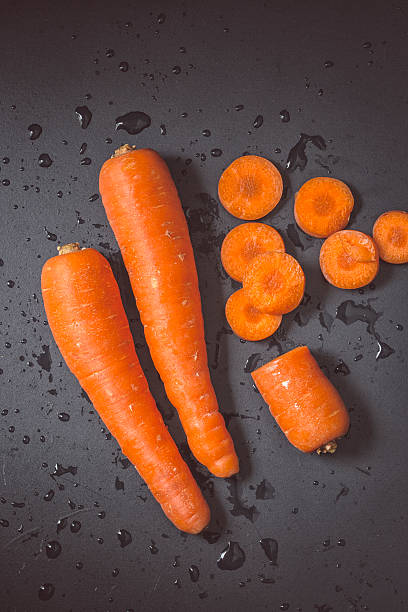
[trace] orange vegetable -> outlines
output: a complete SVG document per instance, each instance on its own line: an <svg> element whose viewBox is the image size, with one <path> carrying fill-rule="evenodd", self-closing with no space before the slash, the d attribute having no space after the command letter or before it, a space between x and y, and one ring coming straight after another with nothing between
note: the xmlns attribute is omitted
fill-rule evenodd
<svg viewBox="0 0 408 612"><path fill-rule="evenodd" d="M283 185L281 174L272 162L262 157L251 155L247 155L239 158L232 162L222 174L219 181L218 190L219 198L222 204L230 214L241 219L248 220L260 219L273 210L282 197Z"/></svg>
<svg viewBox="0 0 408 612"><path fill-rule="evenodd" d="M176 189L167 166L157 153L147 149L135 150L127 144L118 150L113 157L105 162L100 173L100 190L107 215L120 247L129 276L154 364L164 384L169 399L177 409L191 449L196 458L217 476L226 477L239 471L238 461L232 441L219 410L209 373L197 273L186 221Z"/></svg>
<svg viewBox="0 0 408 612"><path fill-rule="evenodd" d="M320 250L320 268L327 281L338 288L347 289L354 289L362 287L370 283L378 273L379 265L378 249L371 237L359 231L353 230L343 230L333 234L326 239Z"/></svg>
<svg viewBox="0 0 408 612"><path fill-rule="evenodd" d="M285 248L283 240L277 230L263 223L244 223L234 228L228 233L223 242L221 250L221 258L223 266L227 273L234 279L241 282L242 281L247 267L250 261L255 257L266 252L275 251L285 252Z"/></svg>
<svg viewBox="0 0 408 612"><path fill-rule="evenodd" d="M262 313L251 305L243 289L240 289L232 294L226 303L225 310L226 317L228 322L235 334L246 340L253 341L263 340L273 334L278 328L282 320L282 315L273 315Z"/></svg>
<svg viewBox="0 0 408 612"><path fill-rule="evenodd" d="M289 254L275 251L271 253L265 253L254 258L248 266L243 282L243 288L251 304L257 309L262 312L277 315L288 313L297 307L303 298L305 283L305 276L299 263Z"/></svg>
<svg viewBox="0 0 408 612"><path fill-rule="evenodd" d="M76 243L61 248L59 256L51 258L44 264L41 281L43 299L50 327L60 350L68 366L90 398L103 421L117 440L123 452L135 466L168 517L179 529L191 533L199 533L209 522L209 509L193 477L171 437L155 404L137 357L133 341L121 300L119 290L108 261L98 252L89 248L81 250Z"/></svg>
<svg viewBox="0 0 408 612"><path fill-rule="evenodd" d="M381 259L389 263L400 264L408 262L408 212L399 210L386 212L379 216L374 225L373 230L373 238L379 250L379 255Z"/></svg>
<svg viewBox="0 0 408 612"><path fill-rule="evenodd" d="M354 198L348 186L338 179L327 177L319 177L311 179L304 184L297 193L295 198L294 213L295 219L299 227L306 233L314 237L323 238L327 237L333 233L346 227L354 205Z"/></svg>
<svg viewBox="0 0 408 612"><path fill-rule="evenodd" d="M349 417L345 406L338 392L322 371L306 346L301 346L286 353L252 372L253 379L278 424L291 444L303 452L333 452L337 449L335 439L346 434L349 427Z"/></svg>

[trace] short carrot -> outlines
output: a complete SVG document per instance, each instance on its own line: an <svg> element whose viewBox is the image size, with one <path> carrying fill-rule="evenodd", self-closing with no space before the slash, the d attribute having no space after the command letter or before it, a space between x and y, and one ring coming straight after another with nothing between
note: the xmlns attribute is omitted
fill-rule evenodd
<svg viewBox="0 0 408 612"><path fill-rule="evenodd" d="M169 399L177 409L191 449L196 458L217 476L226 477L239 471L238 461L232 441L219 410L209 373L197 273L186 221L177 192L166 163L156 152L146 149L136 150L125 144L103 166L100 173L100 190L107 215L120 247L129 276L153 361L164 384Z"/></svg>
<svg viewBox="0 0 408 612"><path fill-rule="evenodd" d="M386 212L379 216L374 225L373 230L373 238L379 250L379 255L382 260L394 264L408 263L408 212L399 210L394 210Z"/></svg>
<svg viewBox="0 0 408 612"><path fill-rule="evenodd" d="M343 230L333 234L326 239L320 250L320 265L322 273L328 282L341 289L354 289L362 287L370 283L378 273L379 265L379 259L378 248L370 236L359 231L353 230Z"/></svg>
<svg viewBox="0 0 408 612"><path fill-rule="evenodd" d="M299 263L289 254L276 251L269 253L265 253L254 258L247 268L243 281L243 289L250 303L259 311L274 315L279 315L287 313L295 309L300 303L304 295L305 281L304 273Z"/></svg>
<svg viewBox="0 0 408 612"><path fill-rule="evenodd" d="M285 246L282 238L277 230L270 226L262 223L245 223L237 226L228 233L223 242L221 249L221 261L226 272L235 280L242 282L247 267L250 261L255 257L266 252L277 251L285 252Z"/></svg>
<svg viewBox="0 0 408 612"><path fill-rule="evenodd" d="M255 220L263 217L274 209L282 197L283 185L281 174L273 163L263 157L252 155L247 155L239 158L232 162L221 175L218 187L219 198L222 204L230 214L244 220Z"/></svg>
<svg viewBox="0 0 408 612"><path fill-rule="evenodd" d="M278 424L291 444L303 452L311 452L316 450L320 453L333 453L337 447L336 438L343 436L347 433L349 426L349 417L345 406L338 392L321 370L307 347L301 346L284 354L252 372L253 379Z"/></svg>
<svg viewBox="0 0 408 612"><path fill-rule="evenodd" d="M209 509L189 469L183 460L159 413L138 360L128 323L122 304L118 287L108 261L97 251L90 248L79 250L78 243L61 247L59 256L51 258L44 264L41 281L43 299L49 323L56 342L68 366L90 398L103 421L117 440L124 453L135 466L168 517L179 529L191 533L199 533L209 522Z"/></svg>
<svg viewBox="0 0 408 612"><path fill-rule="evenodd" d="M295 196L294 213L296 223L305 233L318 238L325 238L335 232L343 229L347 226L354 204L354 199L350 189L345 183L337 179L329 177L318 177L308 180L300 189Z"/></svg>
<svg viewBox="0 0 408 612"><path fill-rule="evenodd" d="M240 289L232 294L227 301L225 308L226 318L233 332L243 339L250 341L257 341L262 340L272 335L278 328L282 320L282 315L273 315L262 313L251 305L243 289Z"/></svg>

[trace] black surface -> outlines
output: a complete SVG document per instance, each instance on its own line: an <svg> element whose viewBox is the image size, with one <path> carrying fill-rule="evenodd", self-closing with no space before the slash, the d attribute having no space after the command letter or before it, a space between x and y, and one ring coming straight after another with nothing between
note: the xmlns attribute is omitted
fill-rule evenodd
<svg viewBox="0 0 408 612"><path fill-rule="evenodd" d="M213 610L394 611L407 610L406 561L406 410L407 266L382 265L374 287L346 293L324 284L318 268L319 240L293 236L293 193L306 179L329 172L350 184L358 202L350 227L370 232L377 214L390 208L406 208L407 48L408 7L406 3L362 2L296 2L197 3L167 2L1 2L1 155L10 159L0 164L1 241L0 391L1 395L0 502L1 610ZM42 263L56 252L56 245L76 240L99 249L113 261L149 383L179 444L185 442L176 416L166 400L146 350L126 277L100 199L93 201L100 166L118 144L125 142L156 148L168 161L188 214L202 290L210 364L218 397L239 453L242 469L237 483L207 478L203 469L195 468L212 509L211 531L220 533L217 543L179 534L168 522L134 470L121 462L121 455L64 364L44 320L39 281ZM282 232L289 252L297 256L306 270L309 303L285 318L275 342L243 343L230 334L219 337L219 360L216 366L217 334L224 326L223 302L235 287L220 271L219 246L227 230L238 223L216 203L217 181L225 165L245 151L267 156L283 170L288 196L266 220ZM351 411L352 429L334 457L303 456L285 441L243 368L249 356L260 353L260 364L301 343L306 343L342 394ZM348 299L377 311L376 332L395 352L376 361L377 341L361 321L347 326L336 317L336 308ZM286 158L302 132L324 138L325 151L308 144L305 170L285 171ZM151 126L135 137L114 129L116 118L133 110L151 115ZM232 572L219 569L216 561L229 540L238 542L247 557L242 567ZM268 537L278 541L277 565L270 564L258 540ZM74 109L87 104L93 117L87 129L81 129ZM273 490L272 499L257 499L257 487L266 478ZM56 590L47 602L38 598L41 584L50 582ZM54 560L47 557L47 541L59 541L62 551ZM27 126L36 122L43 128L39 138L31 142ZM116 533L128 529L133 541L122 549ZM39 167L38 157L46 152L54 162L49 168ZM76 468L53 478L55 463ZM321 325L320 312L332 315L330 332ZM191 582L188 570L192 563L199 568L199 582ZM67 524L57 535L57 521L67 515ZM290 111L290 122L281 122L280 110ZM262 114L264 125L254 130L253 121ZM80 521L80 531L70 530L72 520ZM214 147L223 150L220 157L210 156ZM118 67L124 61L130 65L126 73ZM48 240L45 226L58 240ZM85 156L92 164L80 165Z"/></svg>

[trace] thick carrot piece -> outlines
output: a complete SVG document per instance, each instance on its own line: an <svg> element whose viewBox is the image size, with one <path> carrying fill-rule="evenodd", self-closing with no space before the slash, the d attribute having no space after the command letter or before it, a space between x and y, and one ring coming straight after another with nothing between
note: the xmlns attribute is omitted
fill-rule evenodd
<svg viewBox="0 0 408 612"><path fill-rule="evenodd" d="M373 230L373 238L379 250L379 255L382 260L394 264L402 264L408 262L408 212L399 210L386 212L379 216L374 225Z"/></svg>
<svg viewBox="0 0 408 612"><path fill-rule="evenodd" d="M254 258L248 266L243 282L243 289L250 303L259 311L274 315L285 314L295 309L300 303L304 295L305 283L305 278L303 270L297 260L288 254L275 251L271 253L265 253Z"/></svg>
<svg viewBox="0 0 408 612"><path fill-rule="evenodd" d="M316 450L320 453L333 453L337 446L335 439L346 434L349 427L349 417L345 406L338 392L321 370L307 347L302 346L290 351L252 372L253 380L269 407L271 413L287 438L295 447L303 452L311 452Z"/></svg>
<svg viewBox="0 0 408 612"><path fill-rule="evenodd" d="M263 217L274 209L282 197L283 185L281 174L273 163L263 157L252 155L247 155L239 158L232 162L221 175L218 187L219 198L222 204L230 214L244 220L255 220Z"/></svg>
<svg viewBox="0 0 408 612"><path fill-rule="evenodd" d="M333 234L326 239L321 248L319 261L322 273L328 282L341 289L354 289L362 287L372 282L379 270L379 259L378 248L370 236L359 231L353 230L343 230Z"/></svg>
<svg viewBox="0 0 408 612"><path fill-rule="evenodd" d="M344 229L347 225L354 205L354 198L348 186L343 182L337 179L329 177L319 177L311 179L305 183L296 194L294 208L294 215L297 224L305 233L317 238L325 238L337 231Z"/></svg>
<svg viewBox="0 0 408 612"><path fill-rule="evenodd" d="M235 280L242 282L247 266L254 257L267 252L276 251L285 252L285 246L282 238L277 230L272 227L262 223L246 223L239 225L231 230L224 239L221 249L221 261L226 272Z"/></svg>
<svg viewBox="0 0 408 612"><path fill-rule="evenodd" d="M159 413L138 360L117 284L107 260L97 251L89 248L82 250L75 244L62 248L59 256L51 258L44 264L41 281L43 299L49 323L56 342L68 366L88 395L105 424L117 440L124 453L133 463L168 517L179 529L191 533L199 533L209 522L209 509L189 469L183 460Z"/></svg>
<svg viewBox="0 0 408 612"><path fill-rule="evenodd" d="M114 157L105 162L100 172L100 190L107 215L120 247L129 276L153 361L164 384L169 399L177 409L191 449L196 458L216 476L227 477L239 471L238 461L232 441L219 410L209 373L197 273L186 221L176 189L167 166L157 153L151 150L135 150L127 145L117 151Z"/></svg>
<svg viewBox="0 0 408 612"><path fill-rule="evenodd" d="M226 318L234 333L243 339L250 341L257 341L262 340L270 336L277 330L281 323L282 319L282 315L273 315L262 313L252 306L242 288L232 294L227 301L225 308Z"/></svg>

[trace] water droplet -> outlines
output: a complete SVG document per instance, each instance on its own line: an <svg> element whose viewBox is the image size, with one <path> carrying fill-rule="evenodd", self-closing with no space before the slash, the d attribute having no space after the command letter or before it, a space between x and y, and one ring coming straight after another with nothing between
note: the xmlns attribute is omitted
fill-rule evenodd
<svg viewBox="0 0 408 612"><path fill-rule="evenodd" d="M192 564L189 568L188 570L190 577L191 581L195 583L196 582L198 581L200 572L199 573L199 569L196 565Z"/></svg>
<svg viewBox="0 0 408 612"><path fill-rule="evenodd" d="M85 165L87 166L91 164L92 162L92 160L88 157L83 158L80 162L80 165Z"/></svg>
<svg viewBox="0 0 408 612"><path fill-rule="evenodd" d="M60 412L58 415L59 420L63 422L68 422L70 420L70 416L69 414L64 412Z"/></svg>
<svg viewBox="0 0 408 612"><path fill-rule="evenodd" d="M44 153L39 156L38 161L39 166L44 168L48 168L52 165L53 161L49 155L50 154Z"/></svg>
<svg viewBox="0 0 408 612"><path fill-rule="evenodd" d="M238 112L244 109L244 105L240 104L238 106L237 104L234 108L234 110Z"/></svg>
<svg viewBox="0 0 408 612"><path fill-rule="evenodd" d="M60 554L62 550L61 544L57 541L48 541L45 548L46 550L46 554L49 559L53 559L57 558Z"/></svg>
<svg viewBox="0 0 408 612"><path fill-rule="evenodd" d="M29 444L30 440L30 437L28 435L24 435L22 440L23 444Z"/></svg>
<svg viewBox="0 0 408 612"><path fill-rule="evenodd" d="M45 502L46 501L51 501L53 499L55 492L54 494L54 490L49 490L47 494L45 494L43 498Z"/></svg>
<svg viewBox="0 0 408 612"><path fill-rule="evenodd" d="M258 115L255 119L253 123L253 127L257 129L261 127L263 124L263 117L262 115Z"/></svg>
<svg viewBox="0 0 408 612"><path fill-rule="evenodd" d="M288 123L290 120L290 113L285 109L284 109L280 111L280 118L283 123Z"/></svg>
<svg viewBox="0 0 408 612"><path fill-rule="evenodd" d="M132 541L132 537L130 533L130 532L125 529L121 529L117 532L117 536L119 540L121 548L123 548L129 545Z"/></svg>
<svg viewBox="0 0 408 612"><path fill-rule="evenodd" d="M54 471L51 475L51 477L59 476L57 477L63 476L66 474L76 475L77 473L78 468L75 466L71 466L65 467L61 464L60 463L56 463L54 469Z"/></svg>
<svg viewBox="0 0 408 612"><path fill-rule="evenodd" d="M222 570L236 570L240 568L244 564L246 556L244 552L237 542L229 541L226 548L222 551L218 560L217 561L217 566Z"/></svg>
<svg viewBox="0 0 408 612"><path fill-rule="evenodd" d="M273 565L277 565L278 549L278 543L275 539L271 538L262 538L259 542L265 554L268 559Z"/></svg>
<svg viewBox="0 0 408 612"><path fill-rule="evenodd" d="M362 47L368 49L372 47L372 43L369 41L365 42L364 42L362 46L364 46Z"/></svg>
<svg viewBox="0 0 408 612"><path fill-rule="evenodd" d="M147 128L151 125L151 120L150 116L143 112L139 111L132 111L124 115L118 117L115 122L115 129L118 130L124 129L128 133L132 135L139 134L143 130Z"/></svg>
<svg viewBox="0 0 408 612"><path fill-rule="evenodd" d="M9 521L6 519L0 519L0 526L4 527L8 527L9 525Z"/></svg>
<svg viewBox="0 0 408 612"><path fill-rule="evenodd" d="M86 129L88 127L90 123L92 118L92 114L90 110L87 106L78 106L75 108L75 112L79 122L82 129Z"/></svg>
<svg viewBox="0 0 408 612"><path fill-rule="evenodd" d="M215 148L211 150L210 153L212 157L216 157L216 158L221 156L222 154L222 150L218 148Z"/></svg>
<svg viewBox="0 0 408 612"><path fill-rule="evenodd" d="M9 288L13 288L15 286L15 282L13 280L9 280L7 281L7 285Z"/></svg>
<svg viewBox="0 0 408 612"><path fill-rule="evenodd" d="M290 606L291 605L287 602L282 603L279 607L281 609L279 610L285 611L289 610Z"/></svg>
<svg viewBox="0 0 408 612"><path fill-rule="evenodd" d="M157 23L160 25L164 23L166 19L166 15L164 13L160 13L157 17Z"/></svg>
<svg viewBox="0 0 408 612"><path fill-rule="evenodd" d="M275 496L275 489L268 480L264 479L263 479L260 484L257 485L256 490L256 499L265 500L269 500L274 498Z"/></svg>
<svg viewBox="0 0 408 612"><path fill-rule="evenodd" d="M301 133L300 139L292 148L289 153L286 164L286 167L291 173L297 168L302 171L305 169L308 159L306 155L306 145L310 143L320 150L326 149L326 144L324 140L321 136L317 135L312 136L304 133Z"/></svg>
<svg viewBox="0 0 408 612"><path fill-rule="evenodd" d="M254 353L249 356L244 367L244 372L248 373L254 371L257 367L262 358L262 357L261 353Z"/></svg>
<svg viewBox="0 0 408 612"><path fill-rule="evenodd" d="M77 520L74 520L71 522L70 529L72 533L77 533L80 531L81 527L81 522Z"/></svg>
<svg viewBox="0 0 408 612"><path fill-rule="evenodd" d="M123 61L119 63L119 68L121 72L127 72L129 70L129 66L128 62L124 61Z"/></svg>
<svg viewBox="0 0 408 612"><path fill-rule="evenodd" d="M318 91L318 96L323 96L324 92L324 90L320 88Z"/></svg>
<svg viewBox="0 0 408 612"><path fill-rule="evenodd" d="M343 547L347 544L346 543L345 539L341 538L340 537L337 541L337 545Z"/></svg>
<svg viewBox="0 0 408 612"><path fill-rule="evenodd" d="M2 181L2 185L5 186L9 186L10 184L10 180L8 179L3 179Z"/></svg>
<svg viewBox="0 0 408 612"><path fill-rule="evenodd" d="M334 66L334 62L329 60L325 62L324 65L325 68L330 68Z"/></svg>
<svg viewBox="0 0 408 612"><path fill-rule="evenodd" d="M114 57L115 53L113 49L109 48L105 50L105 53L106 57L110 58Z"/></svg>
<svg viewBox="0 0 408 612"><path fill-rule="evenodd" d="M28 128L30 135L30 140L34 140L38 139L42 132L42 127L38 124L33 123L28 126Z"/></svg>
<svg viewBox="0 0 408 612"><path fill-rule="evenodd" d="M211 131L208 129L203 129L205 130L201 130L203 131L201 132L204 137L210 137L211 135Z"/></svg>
<svg viewBox="0 0 408 612"><path fill-rule="evenodd" d="M350 370L349 368L344 361L340 359L337 365L335 366L334 371L337 374L339 374L343 376L346 376L350 374Z"/></svg>
<svg viewBox="0 0 408 612"><path fill-rule="evenodd" d="M38 592L38 596L40 600L45 601L51 599L54 594L55 590L55 588L53 584L49 583L43 583L40 587Z"/></svg>
<svg viewBox="0 0 408 612"><path fill-rule="evenodd" d="M186 48L184 46L180 46L182 47L179 47L179 52L184 54L185 52L186 54Z"/></svg>
<svg viewBox="0 0 408 612"><path fill-rule="evenodd" d="M155 540L151 540L151 543L148 548L151 554L154 555L158 553L159 551L159 550L154 541Z"/></svg>
<svg viewBox="0 0 408 612"><path fill-rule="evenodd" d="M361 361L359 360L363 359L363 355L361 354L359 354L355 356L353 360L356 362Z"/></svg>
<svg viewBox="0 0 408 612"><path fill-rule="evenodd" d="M176 75L177 75L181 73L181 67L177 65L172 68L172 73Z"/></svg>

